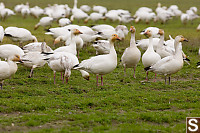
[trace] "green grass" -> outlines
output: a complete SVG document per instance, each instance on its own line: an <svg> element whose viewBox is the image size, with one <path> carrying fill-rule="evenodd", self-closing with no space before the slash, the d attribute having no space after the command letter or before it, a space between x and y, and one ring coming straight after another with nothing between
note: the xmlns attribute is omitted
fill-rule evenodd
<svg viewBox="0 0 200 133"><path fill-rule="evenodd" d="M39 132L112 132L110 133L123 132L185 132L185 117L191 117L200 116L199 102L200 92L200 84L199 80L200 70L195 66L199 59L197 54L200 40L200 33L196 32L196 27L199 23L200 19L195 20L193 24L182 25L179 18L175 18L169 21L164 25L151 22L148 26L144 23L133 24L126 24L127 28L134 24L137 30L136 39L145 38L138 33L145 28L151 26L155 26L165 30L165 39L169 39L168 34L175 36L181 34L190 41L183 44L183 50L188 55L191 60L191 65L184 64L183 69L172 76L172 85L164 85L164 77L159 75L157 82L153 82L154 73L150 73L150 81L145 83L145 74L141 60L136 70L136 80L132 76L133 69L127 69L127 77L123 79L123 69L120 63L112 73L104 76L104 87L96 87L96 76L91 74L90 81L84 80L77 71L73 71L68 84L62 84L59 73L57 72L56 85L53 84L53 72L46 64L45 67L35 69L33 78L27 78L30 70L20 65L16 74L10 79L5 80L3 89L0 94L0 132L30 132L34 133ZM144 6L155 8L158 1L154 0L146 0L145 2L125 0L124 1L114 0L82 0L77 4L102 5L106 6L110 9L116 9L120 8L130 10L133 14L139 7ZM42 27L35 31L33 29L38 20L31 17L24 19L19 15L8 18L5 22L0 22L3 27L14 26L23 27L28 29L37 37L39 41L46 41L48 45L55 49L53 45L53 38L44 34L45 32ZM116 48L119 60L125 48L129 45L130 35L128 35L125 41L116 44ZM95 55L94 49L89 45L87 48L82 50L80 54L80 61ZM189 1L183 0L179 7L184 11L191 6L200 6L199 1L193 0ZM56 2L51 0L36 1L30 0L29 2L31 6L38 5L45 7L48 3L52 4ZM13 8L15 4L25 3L25 0L2 0L8 7ZM178 1L162 1L162 4L168 6L172 4L179 4ZM108 21L101 21L97 23L107 23L116 26L118 22L111 23ZM9 43L16 44L5 38L3 43ZM65 3L65 0L59 0L55 3ZM70 8L74 1L69 1ZM95 23L89 21L88 26ZM55 22L52 27L59 26ZM81 22L80 25L86 25ZM63 45L59 44L56 47Z"/></svg>

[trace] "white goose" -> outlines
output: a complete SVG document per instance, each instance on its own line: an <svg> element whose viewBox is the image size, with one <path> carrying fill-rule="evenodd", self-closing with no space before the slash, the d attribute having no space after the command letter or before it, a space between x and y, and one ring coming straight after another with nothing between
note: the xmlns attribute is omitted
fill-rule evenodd
<svg viewBox="0 0 200 133"><path fill-rule="evenodd" d="M28 41L32 41L37 42L37 38L36 37L32 35L30 31L24 28L12 27L7 27L5 30L5 34L3 34L11 39L11 40L16 41L17 41L21 44L24 42Z"/></svg>
<svg viewBox="0 0 200 133"><path fill-rule="evenodd" d="M33 70L38 67L43 67L46 63L46 61L42 59L44 59L44 56L40 53L42 52L36 51L32 51L30 52L24 53L26 54L21 57L21 58L23 62L23 65L29 68L31 68L31 71L29 76L27 77L31 78L33 74Z"/></svg>
<svg viewBox="0 0 200 133"><path fill-rule="evenodd" d="M40 26L46 27L49 26L50 28L53 21L53 18L51 17L43 17L38 21L40 22L35 25L34 30L35 30Z"/></svg>
<svg viewBox="0 0 200 133"><path fill-rule="evenodd" d="M0 27L0 42L2 42L4 37L4 29L1 25Z"/></svg>
<svg viewBox="0 0 200 133"><path fill-rule="evenodd" d="M69 52L75 55L77 55L76 44L75 39L76 35L83 34L77 29L72 29L71 32L71 40L70 45L66 46L63 46L58 48L53 51L55 52Z"/></svg>
<svg viewBox="0 0 200 133"><path fill-rule="evenodd" d="M98 55L103 54L109 54L110 52L110 44L108 40L98 40L96 41L92 44L92 45L96 51L97 56Z"/></svg>
<svg viewBox="0 0 200 133"><path fill-rule="evenodd" d="M188 41L183 36L179 35L180 36L176 36L174 44L175 50L175 55L169 56L166 57L160 60L156 63L155 64L145 68L146 71L151 71L155 73L164 75L165 77L165 84L167 84L166 79L167 76L169 76L169 85L170 83L170 78L171 74L173 74L177 72L182 69L183 65L183 58L181 49L179 48L180 42L184 41Z"/></svg>
<svg viewBox="0 0 200 133"><path fill-rule="evenodd" d="M135 69L137 65L140 60L141 56L141 54L140 50L136 47L135 40L135 33L136 31L134 26L131 26L130 30L131 34L130 47L126 48L121 58L122 63L124 67L124 76L126 76L126 68L129 68L134 67L134 72L133 76L135 79Z"/></svg>
<svg viewBox="0 0 200 133"><path fill-rule="evenodd" d="M66 52L56 52L52 55L49 56L51 57L46 59L49 61L47 61L49 66L54 72L54 85L55 83L55 75L56 77L55 73L58 72L64 72L65 70L66 74L64 76L68 78L69 78L70 74L71 74L71 70L73 67L75 65L79 63L78 58L74 55L70 53ZM83 70L80 70L81 73L83 78L87 80L89 80L89 73ZM65 69L68 68L67 70ZM62 79L63 81L63 78Z"/></svg>
<svg viewBox="0 0 200 133"><path fill-rule="evenodd" d="M20 57L24 55L24 53L22 49L18 46L11 44L3 44L5 45L0 45L0 58L2 58L6 60L10 57L13 57L15 55L21 56Z"/></svg>
<svg viewBox="0 0 200 133"><path fill-rule="evenodd" d="M63 27L72 23L71 22L68 18L61 18L60 20L59 18L58 24L59 22L59 26Z"/></svg>
<svg viewBox="0 0 200 133"><path fill-rule="evenodd" d="M162 57L160 58L164 58L164 57L172 55L172 53L167 50L167 46L162 45L164 44L164 30L160 29L158 33L159 35L160 33L160 39L157 46L156 53L157 53Z"/></svg>
<svg viewBox="0 0 200 133"><path fill-rule="evenodd" d="M146 35L149 37L149 45L146 51L145 52L142 57L142 62L145 68L151 66L157 62L161 59L160 55L154 51L153 46L153 39L151 30L148 30L143 34ZM146 80L148 80L148 70L146 73ZM155 77L156 79L156 75L155 73Z"/></svg>
<svg viewBox="0 0 200 133"><path fill-rule="evenodd" d="M12 75L16 73L18 67L17 66L16 62L21 62L20 56L17 55L9 57L7 62L5 61L0 61L0 85L2 90L3 88L3 81L8 78L12 76Z"/></svg>
<svg viewBox="0 0 200 133"><path fill-rule="evenodd" d="M101 85L103 85L103 75L107 74L111 72L116 68L117 64L117 55L114 46L114 41L116 40L120 40L118 36L115 34L114 33L110 39L109 38L110 44L110 53L108 54L95 56L90 58L91 59L84 60L79 64L73 67L75 68L73 69L84 70L90 73L96 74L97 80L97 87L98 85L98 75L101 75Z"/></svg>
<svg viewBox="0 0 200 133"><path fill-rule="evenodd" d="M38 52L42 52L51 53L54 51L44 42L36 42L34 43L30 43L24 46L23 49L23 50L25 53L30 52L37 51Z"/></svg>

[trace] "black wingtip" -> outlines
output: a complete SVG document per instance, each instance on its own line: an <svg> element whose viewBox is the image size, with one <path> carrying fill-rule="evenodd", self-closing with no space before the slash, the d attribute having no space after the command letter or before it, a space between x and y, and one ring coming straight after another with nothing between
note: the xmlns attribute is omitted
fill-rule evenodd
<svg viewBox="0 0 200 133"><path fill-rule="evenodd" d="M79 64L78 64L74 66L72 67L75 68L79 66Z"/></svg>
<svg viewBox="0 0 200 133"><path fill-rule="evenodd" d="M44 29L45 31L50 32L50 29Z"/></svg>
<svg viewBox="0 0 200 133"><path fill-rule="evenodd" d="M4 36L11 37L13 36L9 34L7 34L5 33Z"/></svg>
<svg viewBox="0 0 200 133"><path fill-rule="evenodd" d="M200 62L199 62L195 65L199 66L200 64Z"/></svg>
<svg viewBox="0 0 200 133"><path fill-rule="evenodd" d="M145 66L144 70L147 71L152 67L150 66L146 67Z"/></svg>
<svg viewBox="0 0 200 133"><path fill-rule="evenodd" d="M53 53L41 52L41 54L50 55L51 54L55 54Z"/></svg>
<svg viewBox="0 0 200 133"><path fill-rule="evenodd" d="M191 60L187 58L185 58L182 60L189 61Z"/></svg>

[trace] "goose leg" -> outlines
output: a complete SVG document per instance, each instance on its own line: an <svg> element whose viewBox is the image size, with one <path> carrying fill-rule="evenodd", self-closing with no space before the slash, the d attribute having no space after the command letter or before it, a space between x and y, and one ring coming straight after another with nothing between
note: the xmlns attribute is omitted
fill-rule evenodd
<svg viewBox="0 0 200 133"><path fill-rule="evenodd" d="M156 82L156 72L155 75L154 82Z"/></svg>
<svg viewBox="0 0 200 133"><path fill-rule="evenodd" d="M101 86L103 86L103 75L101 75Z"/></svg>
<svg viewBox="0 0 200 133"><path fill-rule="evenodd" d="M68 82L68 78L66 78L66 85Z"/></svg>
<svg viewBox="0 0 200 133"><path fill-rule="evenodd" d="M133 77L136 78L135 74L135 70L136 68L134 66L134 72Z"/></svg>
<svg viewBox="0 0 200 133"><path fill-rule="evenodd" d="M79 59L79 50L77 50L77 55Z"/></svg>
<svg viewBox="0 0 200 133"><path fill-rule="evenodd" d="M169 75L169 86L171 84L170 77Z"/></svg>
<svg viewBox="0 0 200 133"><path fill-rule="evenodd" d="M54 71L54 84L56 84L55 79L56 75L56 71Z"/></svg>
<svg viewBox="0 0 200 133"><path fill-rule="evenodd" d="M126 77L126 66L124 64L124 77Z"/></svg>
<svg viewBox="0 0 200 133"><path fill-rule="evenodd" d="M28 78L31 78L33 74L33 71L34 67L32 67L30 74Z"/></svg>
<svg viewBox="0 0 200 133"><path fill-rule="evenodd" d="M146 72L146 81L148 81L148 72Z"/></svg>
<svg viewBox="0 0 200 133"><path fill-rule="evenodd" d="M96 81L97 79L96 86L98 86L98 75L96 75Z"/></svg>
<svg viewBox="0 0 200 133"><path fill-rule="evenodd" d="M62 76L62 82L64 85L64 73ZM67 81L67 78L66 79Z"/></svg>
<svg viewBox="0 0 200 133"><path fill-rule="evenodd" d="M63 80L63 75L61 71L61 80Z"/></svg>
<svg viewBox="0 0 200 133"><path fill-rule="evenodd" d="M0 83L1 89L2 91L3 87L3 83Z"/></svg>

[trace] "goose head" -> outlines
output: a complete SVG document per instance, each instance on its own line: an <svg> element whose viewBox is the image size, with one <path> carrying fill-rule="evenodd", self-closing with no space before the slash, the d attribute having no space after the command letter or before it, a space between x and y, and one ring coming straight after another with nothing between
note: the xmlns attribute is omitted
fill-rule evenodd
<svg viewBox="0 0 200 133"><path fill-rule="evenodd" d="M114 42L116 40L121 40L118 36L117 34L113 34L111 37L111 41Z"/></svg>
<svg viewBox="0 0 200 133"><path fill-rule="evenodd" d="M150 30L148 30L143 34L147 37L152 37L152 31Z"/></svg>
<svg viewBox="0 0 200 133"><path fill-rule="evenodd" d="M134 26L131 26L130 28L130 32L133 33L135 33L136 30Z"/></svg>
<svg viewBox="0 0 200 133"><path fill-rule="evenodd" d="M37 38L34 36L32 36L32 41L34 42L38 42Z"/></svg>
<svg viewBox="0 0 200 133"><path fill-rule="evenodd" d="M163 34L164 36L164 30L163 29L159 29L158 34L162 36Z"/></svg>
<svg viewBox="0 0 200 133"><path fill-rule="evenodd" d="M181 35L179 35L175 37L175 41L179 42L183 42L184 41L188 42L188 40Z"/></svg>
<svg viewBox="0 0 200 133"><path fill-rule="evenodd" d="M84 34L82 32L77 29L73 29L72 32L74 35Z"/></svg>
<svg viewBox="0 0 200 133"><path fill-rule="evenodd" d="M23 63L22 60L21 60L19 55L16 55L14 56L10 59L14 62L18 62Z"/></svg>

